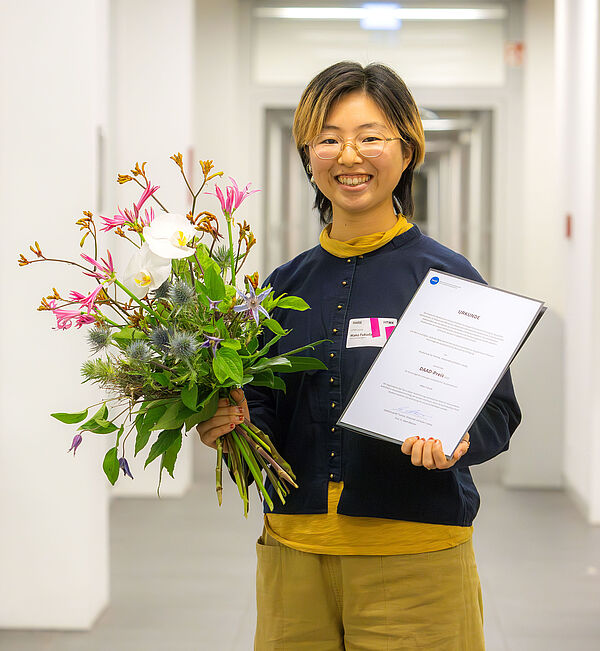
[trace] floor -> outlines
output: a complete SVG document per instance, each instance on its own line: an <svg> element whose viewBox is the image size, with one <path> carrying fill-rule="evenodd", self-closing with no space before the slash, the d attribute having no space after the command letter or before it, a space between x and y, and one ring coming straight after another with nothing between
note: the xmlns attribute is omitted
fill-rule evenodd
<svg viewBox="0 0 600 651"><path fill-rule="evenodd" d="M4 651L251 651L255 621L254 585L255 541L261 529L260 505L255 492L248 520L243 517L234 484L225 486L223 507L217 507L209 471L206 481L196 485L183 500L119 499L111 507L111 603L90 632L0 631L0 648ZM516 491L481 483L482 507L476 521L474 538L484 598L487 651L600 651L600 529L587 526L568 498L561 491Z"/></svg>

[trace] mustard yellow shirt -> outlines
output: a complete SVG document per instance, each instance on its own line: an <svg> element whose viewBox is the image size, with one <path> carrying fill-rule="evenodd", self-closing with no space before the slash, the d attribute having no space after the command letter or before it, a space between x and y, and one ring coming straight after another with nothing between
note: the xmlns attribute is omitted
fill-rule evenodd
<svg viewBox="0 0 600 651"><path fill-rule="evenodd" d="M328 483L328 512L324 514L265 514L264 521L268 533L283 544L301 551L339 555L383 555L419 553L442 550L461 544L471 538L473 527L452 526L369 517L346 516L337 513L337 507L343 488L343 481ZM388 230L354 238L343 242L329 238L331 224L324 228L319 240L322 247L333 255L340 257L350 257L370 252L382 246L398 235L413 227L403 215L399 215L395 226Z"/></svg>

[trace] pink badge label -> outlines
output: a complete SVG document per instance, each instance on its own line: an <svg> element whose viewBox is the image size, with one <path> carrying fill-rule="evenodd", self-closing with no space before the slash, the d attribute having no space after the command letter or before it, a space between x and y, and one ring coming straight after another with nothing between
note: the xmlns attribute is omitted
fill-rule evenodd
<svg viewBox="0 0 600 651"><path fill-rule="evenodd" d="M374 337L379 337L380 335L379 319L377 318L370 318L371 332L371 336Z"/></svg>
<svg viewBox="0 0 600 651"><path fill-rule="evenodd" d="M395 327L396 326L386 326L385 329L386 340L389 338L393 331Z"/></svg>

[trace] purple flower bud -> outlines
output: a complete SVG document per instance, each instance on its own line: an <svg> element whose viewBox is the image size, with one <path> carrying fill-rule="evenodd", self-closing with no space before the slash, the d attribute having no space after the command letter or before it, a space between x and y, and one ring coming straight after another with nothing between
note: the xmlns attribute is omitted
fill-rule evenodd
<svg viewBox="0 0 600 651"><path fill-rule="evenodd" d="M119 461L119 465L122 470L123 470L125 476L130 476L133 480L133 476L130 471L127 460L123 457L122 457L117 461Z"/></svg>
<svg viewBox="0 0 600 651"><path fill-rule="evenodd" d="M73 439L71 447L67 452L71 452L72 449L74 456L78 447L81 443L82 442L82 438L81 434L76 434Z"/></svg>

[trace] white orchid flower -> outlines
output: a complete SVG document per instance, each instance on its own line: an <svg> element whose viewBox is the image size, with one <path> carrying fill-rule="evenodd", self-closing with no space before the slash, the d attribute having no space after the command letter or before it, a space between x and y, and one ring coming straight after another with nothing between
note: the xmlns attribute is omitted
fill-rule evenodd
<svg viewBox="0 0 600 651"><path fill-rule="evenodd" d="M132 257L128 265L122 283L138 298L143 298L149 291L154 290L161 286L169 277L171 270L171 260L154 254L150 249L148 243L144 243L141 248Z"/></svg>
<svg viewBox="0 0 600 651"><path fill-rule="evenodd" d="M185 216L171 213L158 213L150 224L143 229L143 236L153 253L164 258L177 259L188 257L194 253L194 249L187 246L187 243L198 233Z"/></svg>

